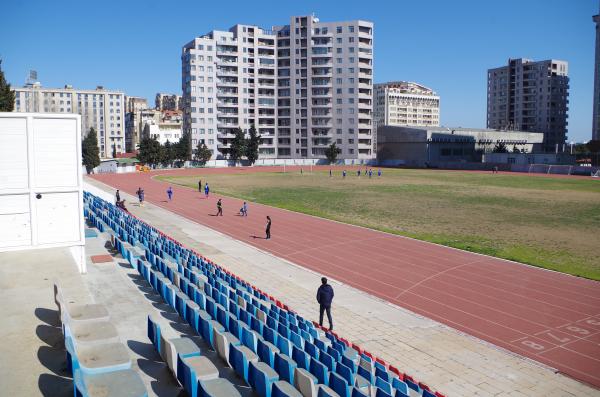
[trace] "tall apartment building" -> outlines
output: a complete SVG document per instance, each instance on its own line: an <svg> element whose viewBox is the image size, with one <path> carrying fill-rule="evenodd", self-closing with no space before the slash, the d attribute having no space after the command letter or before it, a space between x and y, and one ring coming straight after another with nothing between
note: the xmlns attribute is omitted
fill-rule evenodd
<svg viewBox="0 0 600 397"><path fill-rule="evenodd" d="M543 150L550 152L557 150L562 151L567 135L568 90L569 88L568 65L567 61L553 60L536 61L521 59L509 59L508 65L488 70L487 101L487 128L539 132L544 133L544 139Z"/></svg>
<svg viewBox="0 0 600 397"><path fill-rule="evenodd" d="M439 126L440 108L440 97L431 89L414 82L397 81L379 84L375 84L374 89L374 123L376 126L380 125L403 126Z"/></svg>
<svg viewBox="0 0 600 397"><path fill-rule="evenodd" d="M155 99L155 108L162 111L167 110L182 110L182 104L180 95L173 94L157 93Z"/></svg>
<svg viewBox="0 0 600 397"><path fill-rule="evenodd" d="M147 99L139 97L127 96L125 98L125 143L127 152L132 152L136 150L136 148L140 141L140 114L141 110L149 108L148 107Z"/></svg>
<svg viewBox="0 0 600 397"><path fill-rule="evenodd" d="M82 136L86 136L92 126L97 133L101 158L111 158L114 150L118 153L125 153L125 119L124 96L123 92L106 90L100 86L93 90L85 90L75 89L68 84L63 88L44 88L38 82L21 87L15 87L15 112L67 113L80 114L82 118Z"/></svg>
<svg viewBox="0 0 600 397"><path fill-rule="evenodd" d="M592 139L595 140L600 140L600 15L596 15L592 17L596 25L595 57L594 72L594 86L593 109L593 116Z"/></svg>
<svg viewBox="0 0 600 397"><path fill-rule="evenodd" d="M184 109L183 128L192 134L192 146L202 141L213 151L215 159L226 157L233 132L238 128L246 130L254 124L262 138L259 150L260 158L325 158L324 151L334 141L341 150L339 158L364 159L373 158L372 100L373 24L365 21L321 22L313 16L292 17L288 25L276 26L269 30L249 25L236 25L228 31L213 31L186 44L182 51L182 84Z"/></svg>

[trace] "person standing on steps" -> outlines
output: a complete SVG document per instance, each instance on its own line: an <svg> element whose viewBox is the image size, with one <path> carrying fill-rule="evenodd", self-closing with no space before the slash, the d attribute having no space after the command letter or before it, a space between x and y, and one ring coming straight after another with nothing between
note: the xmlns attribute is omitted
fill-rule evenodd
<svg viewBox="0 0 600 397"><path fill-rule="evenodd" d="M266 216L267 221L266 228L266 239L270 239L271 237L271 232L270 234L271 226L271 220L270 216Z"/></svg>
<svg viewBox="0 0 600 397"><path fill-rule="evenodd" d="M170 185L169 188L167 190L168 201L170 202L172 200L173 192L172 188Z"/></svg>
<svg viewBox="0 0 600 397"><path fill-rule="evenodd" d="M323 318L324 312L326 312L329 325L329 331L333 330L333 325L331 313L331 304L334 296L334 292L332 287L326 282L328 281L326 277L322 277L321 280L322 284L318 289L316 299L320 306L319 323L321 327L323 324Z"/></svg>
<svg viewBox="0 0 600 397"><path fill-rule="evenodd" d="M217 212L216 216L223 216L222 203L222 199L219 199L217 203Z"/></svg>
<svg viewBox="0 0 600 397"><path fill-rule="evenodd" d="M117 188L115 195L116 197L116 201L117 203L121 201L120 196L119 188L118 190Z"/></svg>
<svg viewBox="0 0 600 397"><path fill-rule="evenodd" d="M206 181L204 189L205 194L205 198L207 198L208 200L209 194L209 189L210 191L208 183Z"/></svg>

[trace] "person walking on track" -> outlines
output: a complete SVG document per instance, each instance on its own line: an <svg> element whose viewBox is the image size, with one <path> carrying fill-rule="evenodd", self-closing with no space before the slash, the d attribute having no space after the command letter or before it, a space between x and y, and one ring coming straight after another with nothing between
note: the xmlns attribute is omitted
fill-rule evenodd
<svg viewBox="0 0 600 397"><path fill-rule="evenodd" d="M167 190L167 194L169 203L171 200L172 202L173 191L171 186L170 185L168 189Z"/></svg>
<svg viewBox="0 0 600 397"><path fill-rule="evenodd" d="M321 279L322 284L318 289L316 299L320 306L319 323L321 327L323 324L323 318L324 312L326 312L329 325L329 331L333 330L333 325L331 313L331 304L334 296L334 292L332 287L327 282L327 278L323 277Z"/></svg>
<svg viewBox="0 0 600 397"><path fill-rule="evenodd" d="M267 220L266 229L266 239L270 239L271 237L271 231L270 233L271 227L271 220L270 216L266 216Z"/></svg>
<svg viewBox="0 0 600 397"><path fill-rule="evenodd" d="M198 184L198 192L202 193L200 192L202 192L202 186L201 179L199 179Z"/></svg>
<svg viewBox="0 0 600 397"><path fill-rule="evenodd" d="M140 186L136 192L137 195L139 200L139 205L142 206L143 206L144 198L144 191Z"/></svg>
<svg viewBox="0 0 600 397"><path fill-rule="evenodd" d="M205 198L208 198L209 196L209 189L210 191L208 183L206 181L204 189L205 194Z"/></svg>
<svg viewBox="0 0 600 397"><path fill-rule="evenodd" d="M219 199L217 203L217 212L216 216L223 216L222 203L222 199Z"/></svg>
<svg viewBox="0 0 600 397"><path fill-rule="evenodd" d="M240 210L240 215L246 217L248 215L247 204L244 200L243 205Z"/></svg>
<svg viewBox="0 0 600 397"><path fill-rule="evenodd" d="M120 196L119 188L118 190L117 188L115 195L116 197L116 201L117 203L121 201Z"/></svg>

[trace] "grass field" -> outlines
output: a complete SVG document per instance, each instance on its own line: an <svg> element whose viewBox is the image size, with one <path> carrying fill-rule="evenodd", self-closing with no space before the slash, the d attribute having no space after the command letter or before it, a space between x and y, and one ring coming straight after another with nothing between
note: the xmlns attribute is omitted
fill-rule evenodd
<svg viewBox="0 0 600 397"><path fill-rule="evenodd" d="M303 173L259 173L239 175L202 175L201 171L194 177L159 177L173 183L197 188L198 176L209 182L212 192L375 229L555 270L600 281L600 180L538 177L523 175L495 175L484 173L424 170L386 170L381 178L357 178L355 172L342 180L339 170L332 179L327 172Z"/></svg>

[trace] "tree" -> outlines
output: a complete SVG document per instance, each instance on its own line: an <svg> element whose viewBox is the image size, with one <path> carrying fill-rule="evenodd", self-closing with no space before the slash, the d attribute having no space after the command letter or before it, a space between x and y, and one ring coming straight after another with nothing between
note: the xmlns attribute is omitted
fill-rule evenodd
<svg viewBox="0 0 600 397"><path fill-rule="evenodd" d="M495 146L493 150L493 153L507 153L508 151L508 150L506 146L503 142L498 142Z"/></svg>
<svg viewBox="0 0 600 397"><path fill-rule="evenodd" d="M587 142L586 146L590 153L596 153L600 152L600 140L591 140Z"/></svg>
<svg viewBox="0 0 600 397"><path fill-rule="evenodd" d="M7 83L4 76L4 72L2 71L1 66L2 60L0 60L0 112L11 112L14 110L15 96L15 92L11 88L10 84Z"/></svg>
<svg viewBox="0 0 600 397"><path fill-rule="evenodd" d="M99 149L98 146L97 134L93 126L89 131L87 135L82 142L82 163L86 168L88 174L92 173L94 168L100 165Z"/></svg>
<svg viewBox="0 0 600 397"><path fill-rule="evenodd" d="M229 159L235 162L241 159L245 152L245 144L246 146L245 137L245 133L239 128L234 132L235 136L230 143L229 155Z"/></svg>
<svg viewBox="0 0 600 397"><path fill-rule="evenodd" d="M335 142L325 149L325 154L330 164L335 163L337 159L338 154L341 153L341 149L337 147Z"/></svg>
<svg viewBox="0 0 600 397"><path fill-rule="evenodd" d="M211 159L212 155L212 151L202 142L198 144L197 149L195 155L195 160L199 162L202 165L204 165Z"/></svg>
<svg viewBox="0 0 600 397"><path fill-rule="evenodd" d="M250 165L254 164L258 157L259 146L261 138L261 136L257 134L257 131L254 125L252 125L249 131L249 136L245 143L245 153Z"/></svg>
<svg viewBox="0 0 600 397"><path fill-rule="evenodd" d="M154 138L147 137L142 139L140 143L137 157L140 162L144 164L153 166L161 162L163 157L162 147L158 141Z"/></svg>
<svg viewBox="0 0 600 397"><path fill-rule="evenodd" d="M169 140L167 140L163 146L162 144L161 151L161 163L165 166L170 166L176 158L177 152L177 146L172 144L171 144Z"/></svg>
<svg viewBox="0 0 600 397"><path fill-rule="evenodd" d="M184 132L180 140L176 146L176 160L184 162L192 158L192 154L191 135L189 132Z"/></svg>

